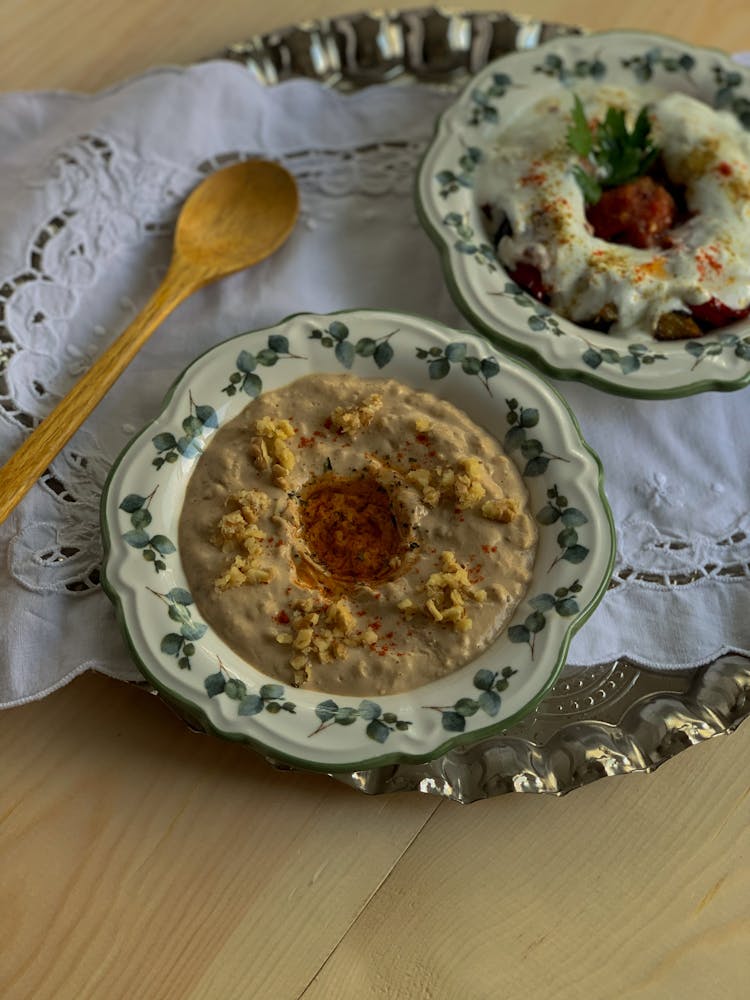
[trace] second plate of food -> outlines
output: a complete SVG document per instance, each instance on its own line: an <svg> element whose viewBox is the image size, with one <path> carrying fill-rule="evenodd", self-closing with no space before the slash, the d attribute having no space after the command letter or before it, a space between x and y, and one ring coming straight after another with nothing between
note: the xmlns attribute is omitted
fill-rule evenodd
<svg viewBox="0 0 750 1000"><path fill-rule="evenodd" d="M660 36L620 32L555 39L534 50L505 56L483 69L442 117L418 172L417 203L423 223L440 250L448 283L459 308L483 333L553 376L584 381L606 391L643 398L668 398L709 390L733 390L750 380L750 73L718 51L697 48Z"/></svg>
<svg viewBox="0 0 750 1000"><path fill-rule="evenodd" d="M566 403L531 368L491 350L482 339L410 315L361 311L325 316L301 315L223 343L196 360L179 378L158 417L127 447L110 474L101 504L105 549L104 581L137 664L163 696L206 730L252 745L272 758L310 769L347 771L394 762L425 760L508 727L534 706L560 673L572 635L591 614L610 580L615 538L597 462Z"/></svg>

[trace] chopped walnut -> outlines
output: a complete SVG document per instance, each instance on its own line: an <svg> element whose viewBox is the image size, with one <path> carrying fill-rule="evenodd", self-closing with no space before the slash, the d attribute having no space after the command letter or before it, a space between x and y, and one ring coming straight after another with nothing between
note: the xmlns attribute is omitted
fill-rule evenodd
<svg viewBox="0 0 750 1000"><path fill-rule="evenodd" d="M255 421L255 436L251 439L250 456L257 470L262 472L270 467L273 481L277 485L285 489L287 474L295 467L295 456L291 449L284 442L295 434L294 429L290 421L286 419L275 419L267 416Z"/></svg>
<svg viewBox="0 0 750 1000"><path fill-rule="evenodd" d="M460 459L458 464L461 471L457 473L454 484L457 506L462 509L475 506L485 494L485 489L481 481L484 471L483 462L473 457Z"/></svg>
<svg viewBox="0 0 750 1000"><path fill-rule="evenodd" d="M440 501L441 496L440 491L431 484L431 473L429 469L420 468L411 470L406 473L406 479L409 484L415 487L421 498L426 505L430 507L435 507Z"/></svg>
<svg viewBox="0 0 750 1000"><path fill-rule="evenodd" d="M272 576L272 570L262 564L264 532L257 527L257 520L268 508L270 501L265 494L257 490L248 490L229 495L227 502L233 508L219 520L213 542L226 553L236 553L227 570L214 581L216 588L220 590L231 589L248 584L268 583Z"/></svg>
<svg viewBox="0 0 750 1000"><path fill-rule="evenodd" d="M360 430L369 426L375 415L382 405L382 395L373 392L363 403L351 408L336 407L331 416L331 424L338 431L353 436Z"/></svg>
<svg viewBox="0 0 750 1000"><path fill-rule="evenodd" d="M519 500L508 498L501 498L503 499L489 500L483 503L481 507L481 515L486 518L492 520L502 523L509 523L515 518L519 510Z"/></svg>
<svg viewBox="0 0 750 1000"><path fill-rule="evenodd" d="M486 591L474 588L469 578L466 568L458 563L453 552L445 550L441 555L441 571L431 574L424 585L427 596L424 606L425 611L434 621L449 623L456 631L468 631L472 626L472 620L468 617L465 604L467 599L479 603L484 603L487 597Z"/></svg>
<svg viewBox="0 0 750 1000"><path fill-rule="evenodd" d="M310 667L314 662L329 663L337 659L345 659L352 648L372 645L378 638L377 631L367 627L361 634L356 635L356 620L346 599L342 598L328 605L310 598L295 603L290 623L290 630L278 631L274 636L277 643L289 646L293 652L289 662L294 674L293 684L298 687L308 681Z"/></svg>

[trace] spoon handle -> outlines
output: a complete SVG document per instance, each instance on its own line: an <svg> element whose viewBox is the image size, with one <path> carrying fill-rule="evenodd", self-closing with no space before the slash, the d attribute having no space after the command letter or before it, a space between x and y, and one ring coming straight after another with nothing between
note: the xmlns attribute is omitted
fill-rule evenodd
<svg viewBox="0 0 750 1000"><path fill-rule="evenodd" d="M173 309L201 283L179 258L174 258L164 279L139 315L96 361L0 470L0 522L1 524L105 395L153 331Z"/></svg>

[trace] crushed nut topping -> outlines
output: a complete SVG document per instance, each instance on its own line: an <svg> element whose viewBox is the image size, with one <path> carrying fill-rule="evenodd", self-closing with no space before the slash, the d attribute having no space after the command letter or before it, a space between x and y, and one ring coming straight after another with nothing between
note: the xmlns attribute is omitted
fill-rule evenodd
<svg viewBox="0 0 750 1000"><path fill-rule="evenodd" d="M338 406L331 415L331 424L338 431L353 436L358 432L369 426L375 415L382 406L382 395L373 392L365 401L358 405L348 409Z"/></svg>
<svg viewBox="0 0 750 1000"><path fill-rule="evenodd" d="M271 501L267 495L258 490L244 490L228 495L227 504L231 509L218 522L214 541L225 553L236 552L234 558L227 571L215 580L215 585L218 590L230 589L248 584L267 583L272 577L272 570L262 564L264 532L257 527L258 518L267 511Z"/></svg>
<svg viewBox="0 0 750 1000"><path fill-rule="evenodd" d="M500 523L510 523L517 515L519 511L519 503L516 499L508 498L485 501L480 508L482 516L490 520L496 521Z"/></svg>
<svg viewBox="0 0 750 1000"><path fill-rule="evenodd" d="M441 555L441 571L430 575L424 585L427 596L424 606L426 613L436 622L448 622L457 631L463 632L471 629L473 624L472 619L468 617L466 609L466 598L479 604L484 603L488 597L485 590L473 588L467 569L457 561L455 553L451 551L443 551Z"/></svg>
<svg viewBox="0 0 750 1000"><path fill-rule="evenodd" d="M255 423L255 434L250 443L250 455L257 470L264 471L270 467L273 482L282 488L286 487L286 475L292 471L296 463L294 454L285 442L294 435L295 431L290 421L286 419L274 419L270 417L262 417Z"/></svg>
<svg viewBox="0 0 750 1000"><path fill-rule="evenodd" d="M370 646L378 640L377 632L371 626L358 631L356 619L346 598L340 598L329 605L309 598L294 603L289 623L290 631L275 632L275 642L290 646L294 652L288 662L294 672L294 686L301 686L308 679L310 665L316 662L329 663L338 659L345 659L352 648Z"/></svg>

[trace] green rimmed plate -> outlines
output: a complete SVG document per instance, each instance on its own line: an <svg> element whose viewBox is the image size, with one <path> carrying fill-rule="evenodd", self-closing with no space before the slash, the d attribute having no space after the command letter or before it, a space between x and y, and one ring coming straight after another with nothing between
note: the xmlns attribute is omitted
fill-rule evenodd
<svg viewBox="0 0 750 1000"><path fill-rule="evenodd" d="M584 441L566 402L530 368L490 349L480 338L413 316L379 311L356 311L327 316L298 314L274 327L241 335L210 350L187 368L170 391L161 414L134 439L111 470L101 501L105 552L103 586L113 602L136 663L162 696L204 729L229 739L246 742L271 758L315 771L350 771L395 763L431 760L455 746L470 744L503 730L532 709L560 674L572 635L591 614L609 582L615 551L612 517L602 488L601 465ZM313 372L346 372L367 376L385 375L448 399L502 441L512 428L508 451L523 473L539 528L539 546L531 585L507 632L472 663L437 682L403 694L367 699L344 698L283 686L263 674L262 665L243 662L200 618L181 565L177 528L186 485L196 461L217 428L238 414L252 397Z"/></svg>
<svg viewBox="0 0 750 1000"><path fill-rule="evenodd" d="M523 357L551 376L582 381L605 391L640 398L672 398L704 391L738 389L750 383L750 321L744 321L694 340L660 343L642 331L613 336L586 329L555 315L516 286L498 262L485 229L474 187L478 171L502 128L545 95L572 90L583 81L632 87L647 83L650 90L683 91L714 107L732 112L750 130L750 73L719 51L698 48L660 36L629 31L557 38L531 51L513 53L492 62L476 75L454 104L440 117L435 135L421 163L416 188L417 209L423 224L439 249L450 291L464 315L494 342Z"/></svg>

